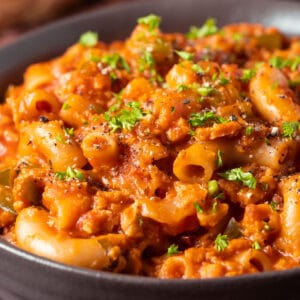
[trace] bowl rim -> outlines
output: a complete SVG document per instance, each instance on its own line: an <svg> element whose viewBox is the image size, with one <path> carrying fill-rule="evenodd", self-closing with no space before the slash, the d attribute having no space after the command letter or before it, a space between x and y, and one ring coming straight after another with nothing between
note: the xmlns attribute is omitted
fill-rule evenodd
<svg viewBox="0 0 300 300"><path fill-rule="evenodd" d="M211 278L203 279L165 279L135 275L115 273L105 271L88 269L64 264L27 252L7 242L0 237L0 250L16 256L20 259L37 264L41 266L54 269L61 272L72 273L76 275L94 279L100 279L117 282L121 282L130 285L152 285L167 286L202 287L214 287L217 285L225 285L233 283L241 286L250 281L254 284L258 282L269 280L276 278L289 278L292 276L296 276L300 278L300 267L279 271L268 271L250 274L241 275L230 277ZM117 10L121 11L125 8L142 6L150 2L147 0L133 0L135 1L117 3L97 9L76 14L42 26L26 33L14 40L0 47L0 57L25 41L29 39L35 38L47 32L84 21L90 18L100 17L109 13L113 13ZM280 0L275 2L279 4L285 3L285 5L289 3L296 3L290 0L286 1ZM262 2L274 2L274 0L259 0ZM158 3L163 0L151 0ZM298 6L300 9L300 2Z"/></svg>

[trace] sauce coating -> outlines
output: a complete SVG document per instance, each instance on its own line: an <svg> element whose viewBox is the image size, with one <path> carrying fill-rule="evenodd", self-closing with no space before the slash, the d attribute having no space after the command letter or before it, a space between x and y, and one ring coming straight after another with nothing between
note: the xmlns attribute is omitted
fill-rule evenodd
<svg viewBox="0 0 300 300"><path fill-rule="evenodd" d="M300 167L299 163L300 139L300 39L287 37L275 28L266 28L257 24L234 24L218 28L214 19L208 19L202 27L193 26L187 34L160 32L160 18L154 14L141 18L128 39L107 44L98 40L96 32L83 33L78 42L58 58L28 66L22 85L9 87L4 104L0 105L0 226L3 238L29 252L70 265L107 271L163 278L211 278L293 268L300 265Z"/></svg>

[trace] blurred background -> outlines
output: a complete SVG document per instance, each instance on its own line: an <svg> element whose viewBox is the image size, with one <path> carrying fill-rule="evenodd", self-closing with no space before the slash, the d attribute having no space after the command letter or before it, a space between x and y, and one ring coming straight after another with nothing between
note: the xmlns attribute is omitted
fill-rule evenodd
<svg viewBox="0 0 300 300"><path fill-rule="evenodd" d="M0 0L0 47L9 42L15 39L22 34L37 27L60 18L77 14L86 11L113 4L127 1L128 2L133 0Z"/></svg>

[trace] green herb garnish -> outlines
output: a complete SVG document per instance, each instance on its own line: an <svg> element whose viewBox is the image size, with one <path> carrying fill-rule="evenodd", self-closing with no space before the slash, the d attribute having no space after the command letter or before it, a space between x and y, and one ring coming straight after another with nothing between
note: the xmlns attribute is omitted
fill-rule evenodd
<svg viewBox="0 0 300 300"><path fill-rule="evenodd" d="M89 31L84 33L80 36L79 43L82 45L86 47L92 47L96 45L98 41L98 33L91 31Z"/></svg>
<svg viewBox="0 0 300 300"><path fill-rule="evenodd" d="M235 181L243 184L243 185L255 190L257 182L254 176L249 172L245 172L239 167L240 168L235 168L225 172L219 174L220 176L230 181Z"/></svg>
<svg viewBox="0 0 300 300"><path fill-rule="evenodd" d="M253 249L257 250L261 250L261 247L258 241L254 241L251 246Z"/></svg>
<svg viewBox="0 0 300 300"><path fill-rule="evenodd" d="M63 127L63 129L66 134L70 136L74 136L74 128L69 128Z"/></svg>
<svg viewBox="0 0 300 300"><path fill-rule="evenodd" d="M82 172L77 169L75 169L69 166L65 172L57 172L55 173L55 177L60 180L68 180L77 179L81 181L84 181L85 179L82 173Z"/></svg>
<svg viewBox="0 0 300 300"><path fill-rule="evenodd" d="M241 81L245 82L246 83L250 81L256 74L256 71L253 69L244 69L241 77Z"/></svg>
<svg viewBox="0 0 300 300"><path fill-rule="evenodd" d="M167 255L170 256L174 255L175 254L179 253L178 246L175 244L173 244L169 246L167 251Z"/></svg>
<svg viewBox="0 0 300 300"><path fill-rule="evenodd" d="M110 128L114 131L118 130L119 129L124 129L131 130L139 120L141 120L147 113L143 111L140 107L140 103L135 101L131 101L133 102L128 102L126 106L129 109L125 109L121 111L118 115L112 116L111 116L109 112L104 113L104 118L108 123Z"/></svg>
<svg viewBox="0 0 300 300"><path fill-rule="evenodd" d="M282 125L283 136L291 139L296 131L300 129L300 123L297 121L293 121L295 122L284 122Z"/></svg>
<svg viewBox="0 0 300 300"><path fill-rule="evenodd" d="M158 16L154 14L149 14L149 15L142 17L141 17L137 20L138 24L142 24L148 26L149 30L151 31L159 27L161 21L161 17Z"/></svg>
<svg viewBox="0 0 300 300"><path fill-rule="evenodd" d="M199 213L203 213L203 209L202 208L198 202L194 202L194 206L198 214Z"/></svg>
<svg viewBox="0 0 300 300"><path fill-rule="evenodd" d="M217 33L219 30L216 24L216 20L213 18L208 18L202 27L198 27L194 26L190 27L190 30L186 35L188 39L194 39L212 35Z"/></svg>
<svg viewBox="0 0 300 300"><path fill-rule="evenodd" d="M220 150L217 151L216 166L219 168L223 166L223 162L222 157L224 154L225 153Z"/></svg>
<svg viewBox="0 0 300 300"><path fill-rule="evenodd" d="M227 248L229 243L228 241L228 237L227 235L223 235L219 233L216 238L215 241L215 246L217 251L223 251Z"/></svg>
<svg viewBox="0 0 300 300"><path fill-rule="evenodd" d="M194 127L201 126L205 125L206 122L211 121L218 123L225 123L228 121L222 117L218 116L212 111L205 111L207 112L199 113L191 113L189 120L188 120L190 124Z"/></svg>
<svg viewBox="0 0 300 300"><path fill-rule="evenodd" d="M246 135L249 136L251 135L253 131L253 127L251 126L247 126L245 132Z"/></svg>
<svg viewBox="0 0 300 300"><path fill-rule="evenodd" d="M184 60L193 60L194 56L194 54L184 51L181 51L175 50L176 54L181 58Z"/></svg>
<svg viewBox="0 0 300 300"><path fill-rule="evenodd" d="M116 69L120 68L124 69L128 72L130 72L130 68L128 64L124 58L118 54L116 53L115 53L108 55L104 55L100 60L101 62L110 66L111 68L116 70Z"/></svg>

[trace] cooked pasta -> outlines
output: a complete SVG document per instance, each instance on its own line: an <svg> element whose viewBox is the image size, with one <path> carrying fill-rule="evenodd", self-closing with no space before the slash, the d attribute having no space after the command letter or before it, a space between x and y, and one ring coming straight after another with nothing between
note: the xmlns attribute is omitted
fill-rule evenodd
<svg viewBox="0 0 300 300"><path fill-rule="evenodd" d="M159 28L160 18L154 14L139 18L136 28L126 40L107 44L100 42L95 32L85 32L75 44L59 57L29 66L24 75L24 82L18 86L10 86L0 107L0 226L2 238L29 252L61 263L98 270L165 278L206 278L238 275L293 268L300 265L300 160L300 39L289 38L275 28L268 28L255 24L233 24L218 29L215 19L209 19L200 27L193 26L187 34L161 32Z"/></svg>

